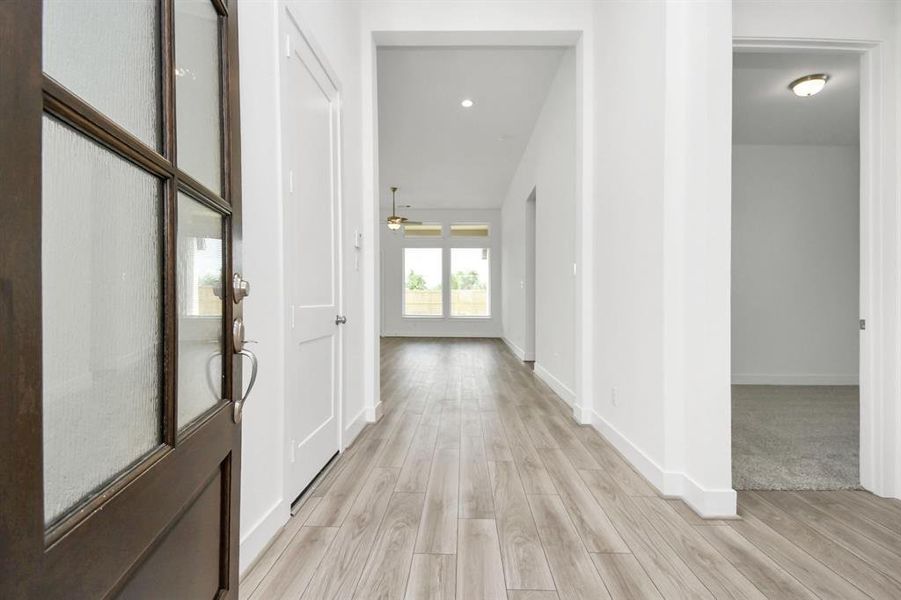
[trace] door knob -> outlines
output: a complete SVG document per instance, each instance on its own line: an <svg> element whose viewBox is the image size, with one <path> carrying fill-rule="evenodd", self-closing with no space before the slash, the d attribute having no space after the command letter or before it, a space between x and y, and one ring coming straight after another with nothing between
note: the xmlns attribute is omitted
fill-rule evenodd
<svg viewBox="0 0 901 600"><path fill-rule="evenodd" d="M338 325L344 324L348 321L347 320L346 316L342 315L337 315L335 320L335 324Z"/></svg>
<svg viewBox="0 0 901 600"><path fill-rule="evenodd" d="M245 297L249 296L250 292L250 286L249 282L243 279L239 273L235 273L233 277L233 297L236 304L240 303Z"/></svg>

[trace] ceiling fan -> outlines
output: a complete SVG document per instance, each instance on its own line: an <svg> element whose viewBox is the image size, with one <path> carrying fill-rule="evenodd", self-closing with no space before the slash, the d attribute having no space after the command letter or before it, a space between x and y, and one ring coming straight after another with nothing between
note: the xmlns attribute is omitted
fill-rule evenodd
<svg viewBox="0 0 901 600"><path fill-rule="evenodd" d="M386 218L388 228L392 230L396 230L400 229L402 225L419 225L423 223L416 221L411 221L404 217L396 215L396 193L399 187L393 186L391 187L392 197L392 214Z"/></svg>

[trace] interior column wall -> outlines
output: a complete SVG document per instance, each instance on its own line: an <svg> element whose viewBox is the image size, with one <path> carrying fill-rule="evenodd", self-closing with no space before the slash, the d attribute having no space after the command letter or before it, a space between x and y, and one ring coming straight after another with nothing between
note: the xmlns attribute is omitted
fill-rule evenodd
<svg viewBox="0 0 901 600"><path fill-rule="evenodd" d="M599 95L596 137L600 144L595 168L598 197L596 208L597 286L594 423L637 468L665 494L681 496L704 516L735 514L735 494L731 489L729 373L729 202L729 164L731 129L731 10L729 4L668 2L599 3L596 10L598 79L608 92Z"/></svg>
<svg viewBox="0 0 901 600"><path fill-rule="evenodd" d="M603 81L604 93L599 93L596 117L597 156L593 168L596 180L594 255L596 264L595 356L593 362L596 392L593 408L593 424L656 486L661 489L664 459L663 344L663 189L665 97L659 92L664 76L665 15L662 3L599 3L595 19L597 36L596 59L599 81Z"/></svg>

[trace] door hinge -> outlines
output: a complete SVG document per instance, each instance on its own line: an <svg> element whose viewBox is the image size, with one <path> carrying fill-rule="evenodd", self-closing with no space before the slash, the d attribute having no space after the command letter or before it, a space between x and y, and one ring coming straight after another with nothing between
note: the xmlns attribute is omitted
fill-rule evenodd
<svg viewBox="0 0 901 600"><path fill-rule="evenodd" d="M860 319L859 322L859 328L861 331L866 330L866 319Z"/></svg>

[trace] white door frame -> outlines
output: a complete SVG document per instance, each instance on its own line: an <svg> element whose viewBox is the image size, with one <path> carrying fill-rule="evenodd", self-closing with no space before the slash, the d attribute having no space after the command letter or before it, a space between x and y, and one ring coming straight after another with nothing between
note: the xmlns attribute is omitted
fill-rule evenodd
<svg viewBox="0 0 901 600"><path fill-rule="evenodd" d="M572 406L574 419L581 424L591 424L593 415L593 347L594 273L593 269L594 247L594 187L593 170L594 134L593 130L594 86L593 41L591 30L583 28L584 21L575 10L571 16L576 27L551 29L458 30L446 23L447 29L407 29L400 25L395 29L375 29L368 25L363 26L363 121L364 229L369 238L363 286L366 329L364 333L364 403L367 421L374 422L382 416L383 408L380 396L379 345L382 309L380 299L380 192L378 147L377 48L384 46L533 46L570 47L575 48L577 101L576 116L576 186L575 257L576 264L574 341L575 371L575 398Z"/></svg>
<svg viewBox="0 0 901 600"><path fill-rule="evenodd" d="M860 281L859 310L861 319L866 319L868 329L860 333L859 352L860 426L860 480L863 487L879 495L891 495L892 476L885 457L891 453L891 436L886 436L884 428L891 425L885 416L893 414L889 404L892 400L895 376L890 353L885 349L898 345L898 330L891 327L892 298L899 298L898 290L889 288L895 283L884 275L897 265L897 260L884 254L882 250L888 238L898 236L897 223L883 219L885 203L890 202L884 153L883 74L884 49L879 42L811 39L755 38L735 37L733 41L733 50L756 52L852 53L860 56Z"/></svg>
<svg viewBox="0 0 901 600"><path fill-rule="evenodd" d="M343 222L342 171L342 102L341 85L334 70L329 64L323 51L316 42L311 31L297 12L287 4L282 4L285 16L298 31L305 46L304 50L318 66L330 85L326 91L331 98L331 120L330 133L332 140L332 182L335 200L337 228L335 243L337 247L337 263L335 269L338 314L344 314ZM347 441L344 434L344 331L340 326L337 333L338 348L336 372L337 384L335 404L336 428L336 446L340 452L345 449ZM287 427L282 427L284 455L282 478L282 497L289 502L294 500L292 491L288 490L292 446L291 433ZM293 52L283 34L282 28L278 25L277 29L281 38L278 45L279 82L283 82L282 60L288 52ZM282 256L288 256L285 249L290 237L283 230L282 245ZM288 414L288 393L283 396L283 415ZM284 147L287 142L279 131L281 150L279 156L284 156ZM287 392L288 363L285 359L285 388ZM281 173L283 181L287 181L287 173ZM289 189L286 182L282 187L283 191ZM286 359L288 352L288 344L284 349ZM284 224L284 209L280 221Z"/></svg>

